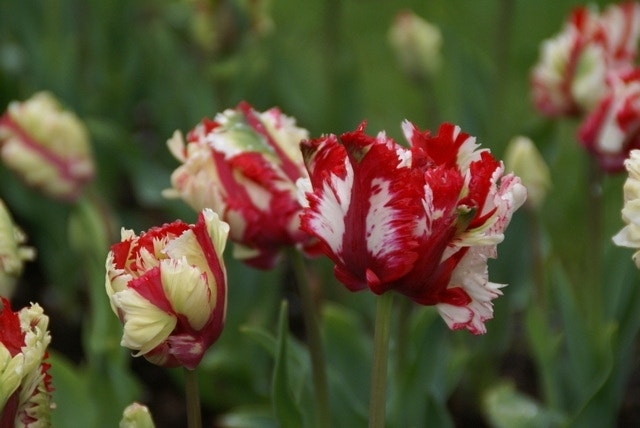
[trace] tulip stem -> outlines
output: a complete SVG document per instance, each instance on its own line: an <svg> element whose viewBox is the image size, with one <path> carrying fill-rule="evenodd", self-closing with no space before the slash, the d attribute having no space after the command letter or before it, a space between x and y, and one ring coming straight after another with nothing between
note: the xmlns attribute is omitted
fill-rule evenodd
<svg viewBox="0 0 640 428"><path fill-rule="evenodd" d="M600 325L602 312L601 309L602 304L601 285L602 247L603 199L602 201L603 172L593 156L589 158L588 181L588 198L587 221L588 233L590 241L589 244L587 269L589 287L589 291L585 293L586 297L587 319L590 327L596 327Z"/></svg>
<svg viewBox="0 0 640 428"><path fill-rule="evenodd" d="M326 370L326 365L321 334L319 325L320 317L309 286L309 280L304 260L299 251L292 251L292 259L296 282L298 287L302 308L305 327L306 339L311 359L313 382L315 395L316 417L316 426L319 428L329 428L331 425L331 416L328 395L328 386Z"/></svg>
<svg viewBox="0 0 640 428"><path fill-rule="evenodd" d="M186 403L187 415L187 424L188 428L202 428L199 391L198 386L198 376L196 370L191 370L184 368L185 380Z"/></svg>
<svg viewBox="0 0 640 428"><path fill-rule="evenodd" d="M371 377L371 387L369 417L369 428L385 428L387 368L389 341L393 296L391 293L387 292L377 297L374 339L373 359Z"/></svg>

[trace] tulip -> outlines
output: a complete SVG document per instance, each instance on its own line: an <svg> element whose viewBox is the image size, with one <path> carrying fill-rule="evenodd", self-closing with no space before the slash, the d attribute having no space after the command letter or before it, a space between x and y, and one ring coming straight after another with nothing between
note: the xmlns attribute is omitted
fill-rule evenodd
<svg viewBox="0 0 640 428"><path fill-rule="evenodd" d="M75 114L63 109L55 98L47 92L41 92L24 102L12 102L4 115L0 119L0 156L9 169L13 170L29 185L39 189L46 195L60 200L73 201L77 199L82 189L94 176L94 165L89 144L87 130Z"/></svg>
<svg viewBox="0 0 640 428"><path fill-rule="evenodd" d="M624 247L633 248L637 250L633 255L633 259L637 267L640 269L640 150L636 149L631 151L629 156L624 164L628 172L628 177L623 186L624 200L624 205L622 211L622 219L626 225L613 237L613 241L616 245Z"/></svg>
<svg viewBox="0 0 640 428"><path fill-rule="evenodd" d="M253 267L268 269L274 266L282 249L289 246L297 246L308 252L313 252L313 243L308 235L299 230L299 215L301 208L297 195L296 180L307 175L298 145L302 139L308 138L308 131L295 126L295 120L284 115L276 108L260 113L243 101L234 109L230 109L216 116L214 121L205 119L188 133L186 144L180 132L176 131L167 144L176 158L183 164L174 171L171 178L173 188L164 192L166 197L179 197L197 211L207 208L214 209L230 226L230 239L235 243L233 255Z"/></svg>
<svg viewBox="0 0 640 428"><path fill-rule="evenodd" d="M155 426L148 408L145 406L134 402L125 409L119 425L120 428L154 428Z"/></svg>
<svg viewBox="0 0 640 428"><path fill-rule="evenodd" d="M352 291L368 289L379 295L394 290L423 305L435 305L451 329L465 328L476 334L485 333L484 321L492 317L492 300L501 294L499 284L488 282L487 259L496 256L496 245L503 240L503 233L513 213L525 200L526 192L519 179L511 174L503 176L503 166L486 150L477 150L475 139L451 124L443 124L436 136L420 131L406 120L402 129L412 148L404 148L383 133L373 137L364 134L364 122L354 131L339 136L329 135L303 142L302 149L310 179L298 181L308 204L302 213L301 228L320 240L322 251L335 263L335 276Z"/></svg>
<svg viewBox="0 0 640 428"><path fill-rule="evenodd" d="M46 361L48 355L46 350L51 340L48 330L48 318L37 303L13 313L8 299L0 298L0 427L50 427L50 414L53 407L51 399L52 386L48 370L50 366Z"/></svg>
<svg viewBox="0 0 640 428"><path fill-rule="evenodd" d="M10 297L13 293L16 281L22 273L24 262L29 260L33 260L35 256L35 249L23 245L26 239L24 233L15 225L11 216L2 200L0 200L0 296Z"/></svg>
<svg viewBox="0 0 640 428"><path fill-rule="evenodd" d="M440 31L437 27L410 11L401 11L396 16L388 34L388 39L400 65L407 75L416 79L423 79L435 73L439 68L441 60L441 54L442 36Z"/></svg>
<svg viewBox="0 0 640 428"><path fill-rule="evenodd" d="M631 150L640 148L640 106L637 105L637 101L640 96L640 67L626 72L609 75L609 82L610 90L606 96L602 98L597 106L585 119L578 131L579 141L595 158L602 170L611 173L616 173L624 170L624 162Z"/></svg>
<svg viewBox="0 0 640 428"><path fill-rule="evenodd" d="M195 369L210 346L217 340L224 326L227 294L226 273L222 256L229 228L213 211L207 209L200 212L197 223L189 225L179 220L159 227L155 227L137 236L130 230L122 229L122 241L113 245L107 257L105 285L112 309L124 325L121 345L135 351L134 356L143 356L152 363L165 367L183 366L188 369Z"/></svg>
<svg viewBox="0 0 640 428"><path fill-rule="evenodd" d="M559 34L543 43L540 50L540 60L532 72L533 101L539 111L548 116L575 116L589 111L606 92L606 76L611 71L631 68L636 55L636 48L640 34L640 5L631 2L618 5L611 5L601 15L594 9L579 7L573 10L563 29Z"/></svg>
<svg viewBox="0 0 640 428"><path fill-rule="evenodd" d="M521 178L522 184L527 188L527 199L525 203L530 208L537 209L541 207L548 191L551 186L551 174L545 160L537 149L535 144L528 137L522 136L516 136L509 142L505 156L505 163L507 170L512 172Z"/></svg>

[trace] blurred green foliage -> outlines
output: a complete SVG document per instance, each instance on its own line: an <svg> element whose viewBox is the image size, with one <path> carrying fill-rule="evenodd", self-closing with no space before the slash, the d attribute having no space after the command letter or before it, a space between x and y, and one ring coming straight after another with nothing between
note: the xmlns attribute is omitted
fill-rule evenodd
<svg viewBox="0 0 640 428"><path fill-rule="evenodd" d="M400 122L406 118L423 128L435 128L443 121L455 122L500 157L510 137L524 133L535 141L552 170L553 188L540 214L545 286L543 303L535 300L532 264L532 216L518 212L489 270L492 281L511 284L496 302L495 315L484 337L448 331L432 308L400 308L392 349L405 349L391 360L389 426L611 426L623 420L629 379L637 383L637 333L640 326L638 275L627 250L613 247L609 239L621 226L622 176L604 178L601 239L595 248L589 240L587 189L588 158L575 142L575 123L550 122L537 114L529 102L529 70L536 61L540 42L556 33L575 1L499 0L324 0L191 0L6 0L0 3L0 105L28 98L38 90L50 90L89 127L99 174L90 190L94 205L68 205L47 199L22 184L8 171L0 167L0 194L38 252L38 261L29 265L15 299L19 304L38 299L51 317L53 374L58 406L53 420L60 426L114 427L127 403L135 399L150 403L158 426L181 426L182 408L159 392L168 388L180 396L180 375L159 378L169 383L161 387L151 381L160 372L131 359L118 346L120 333L103 290L103 259L122 226L139 231L176 218L192 221L196 214L180 202L160 196L176 164L164 144L175 130L188 131L202 118L246 100L260 110L276 105L315 135L345 132L366 119L370 134L382 130L401 141ZM277 416L300 417L296 412L310 405L309 368L299 334L289 335L277 315L281 299L288 296L291 332L301 331L287 265L268 273L254 271L229 258L229 305L226 331L202 362L201 387L206 413L226 426L275 426ZM366 293L350 294L333 280L329 264L323 260L314 263L324 301L324 324L335 427L363 426L366 420L373 297ZM408 8L439 27L443 33L442 68L429 82L414 82L402 73L388 44L387 31L397 11ZM595 296L587 268L593 254L601 255L602 267ZM288 400L270 410L273 381ZM279 363L276 378L271 377L275 359Z"/></svg>

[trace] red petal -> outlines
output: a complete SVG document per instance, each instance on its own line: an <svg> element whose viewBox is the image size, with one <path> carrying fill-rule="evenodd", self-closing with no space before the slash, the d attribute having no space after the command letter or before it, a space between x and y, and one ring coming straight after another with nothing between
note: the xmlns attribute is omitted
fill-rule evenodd
<svg viewBox="0 0 640 428"><path fill-rule="evenodd" d="M166 296L162 285L161 278L160 267L156 266L146 272L138 278L131 280L128 285L131 288L135 290L143 297L155 306L168 313L175 314L170 302L169 301Z"/></svg>
<svg viewBox="0 0 640 428"><path fill-rule="evenodd" d="M19 314L12 311L9 300L3 297L0 297L0 341L7 349L12 357L21 352L21 348L25 345L23 333L20 326Z"/></svg>

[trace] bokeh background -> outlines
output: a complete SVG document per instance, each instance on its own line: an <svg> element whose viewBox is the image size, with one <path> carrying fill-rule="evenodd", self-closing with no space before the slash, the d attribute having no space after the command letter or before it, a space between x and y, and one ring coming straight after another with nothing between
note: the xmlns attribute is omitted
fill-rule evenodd
<svg viewBox="0 0 640 428"><path fill-rule="evenodd" d="M37 260L29 263L13 299L16 308L37 300L51 318L53 377L57 405L53 426L115 427L125 405L135 400L148 404L158 427L183 427L184 415L180 373L158 369L142 359L133 359L119 347L120 329L104 295L104 257L122 226L138 231L179 218L193 222L196 214L180 201L161 197L177 164L166 148L166 141L176 129L186 132L201 120L245 100L261 111L276 105L313 136L350 131L365 119L370 134L382 130L402 142L400 124L403 118L434 131L443 121L454 122L501 158L511 137L522 133L533 139L550 167L553 185L539 213L517 212L489 272L492 281L510 284L495 304L495 315L483 337L448 330L432 308L411 308L393 338L411 343L392 382L388 411L391 427L428 426L447 427L640 426L640 375L637 333L640 326L640 277L630 258L632 251L613 247L610 237L621 228L623 174L602 180L602 239L598 248L589 245L588 158L575 141L576 122L545 119L530 103L529 74L538 57L541 42L558 32L570 10L582 2L563 0L397 0L5 0L0 3L0 107L48 89L84 121L90 133L98 174L89 191L103 208L96 213L82 202L72 204L51 200L24 186L10 171L0 166L0 195L38 253ZM273 358L268 340L275 331L280 299L288 298L292 346L291 380L303 404L309 400L304 384L309 375L297 298L287 264L271 272L254 271L229 258L229 322L220 340L205 357L200 375L206 426L276 426L270 411L270 387ZM324 308L327 354L336 374L331 380L336 426L365 426L374 298L367 293L351 294L333 279L328 261L313 262L315 291ZM388 31L399 11L410 10L438 27L442 34L441 67L427 78L418 80L404 73L389 42ZM594 252L602 262L598 295L603 314L591 316L584 299L587 269ZM536 270L532 264L532 241L540 244L545 266ZM534 299L535 273L543 277L545 302ZM98 237L86 232L95 223L108 224L109 233ZM538 217L539 230L531 229L532 217Z"/></svg>

